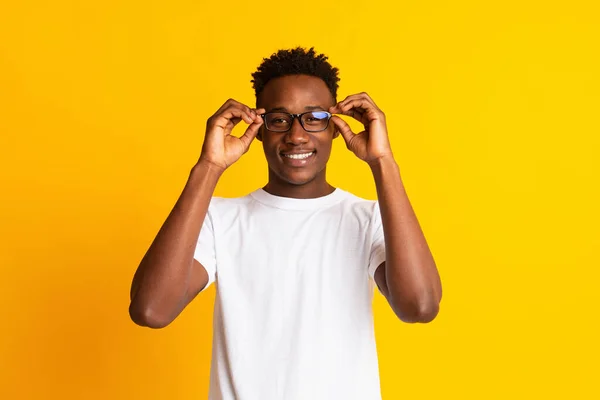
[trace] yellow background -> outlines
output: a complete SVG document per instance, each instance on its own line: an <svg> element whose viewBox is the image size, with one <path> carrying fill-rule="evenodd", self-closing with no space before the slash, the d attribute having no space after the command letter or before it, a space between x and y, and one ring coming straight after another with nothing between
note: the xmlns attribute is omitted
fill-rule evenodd
<svg viewBox="0 0 600 400"><path fill-rule="evenodd" d="M134 326L127 315L129 285L134 270L179 195L200 150L206 120L229 96L253 105L250 75L263 58L280 48L313 45L341 69L340 97L366 90L387 114L392 143L406 186L441 273L445 293L438 319L427 325L400 324L379 293L374 299L383 399L600 399L598 380L599 249L600 13L594 1L399 1L288 2L116 1L4 1L0 4L0 273L0 399L204 399L207 394L214 287L204 293L167 329L155 331ZM328 173L332 183L369 199L376 195L370 171L345 149L341 138L335 146ZM264 184L267 176L261 146L255 143L249 153L228 171L218 185L217 196L239 196Z"/></svg>

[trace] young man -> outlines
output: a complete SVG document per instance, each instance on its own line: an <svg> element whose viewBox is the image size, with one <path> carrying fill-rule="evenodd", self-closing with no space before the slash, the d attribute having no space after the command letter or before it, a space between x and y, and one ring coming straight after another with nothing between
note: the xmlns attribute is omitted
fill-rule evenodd
<svg viewBox="0 0 600 400"><path fill-rule="evenodd" d="M230 99L209 119L201 154L181 195L138 268L132 285L130 315L137 324L154 328L168 326L197 294L216 281L217 287L214 314L214 334L209 399L240 400L375 400L381 398L372 311L372 296L376 284L397 316L406 323L429 322L436 316L441 298L441 284L437 269L408 198L389 143L384 114L366 93L355 94L337 103L338 71L327 62L327 56L300 48L280 51L264 61L253 75L256 109ZM371 167L377 190L379 202L364 200L328 184L325 175L333 139L341 134L349 150ZM261 140L269 168L268 184L246 196L233 199L212 197L221 174L247 151L254 138ZM362 133L354 134L346 122L334 114L351 116L366 126ZM242 120L250 125L240 138L231 135L232 128Z"/></svg>

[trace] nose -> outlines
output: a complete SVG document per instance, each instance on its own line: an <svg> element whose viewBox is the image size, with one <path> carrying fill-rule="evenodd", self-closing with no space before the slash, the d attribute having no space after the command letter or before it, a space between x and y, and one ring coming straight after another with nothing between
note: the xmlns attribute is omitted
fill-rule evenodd
<svg viewBox="0 0 600 400"><path fill-rule="evenodd" d="M308 133L304 129L301 125L299 118L295 118L290 129L287 133L285 138L286 144L301 145L307 143L309 139Z"/></svg>

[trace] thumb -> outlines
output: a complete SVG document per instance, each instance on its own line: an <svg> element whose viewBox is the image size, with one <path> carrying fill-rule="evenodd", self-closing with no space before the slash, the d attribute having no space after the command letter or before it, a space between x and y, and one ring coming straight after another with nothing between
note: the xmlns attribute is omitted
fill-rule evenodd
<svg viewBox="0 0 600 400"><path fill-rule="evenodd" d="M246 130L244 134L240 137L240 141L241 141L244 147L244 152L248 151L251 143L256 137L260 128L263 123L263 119L259 118L251 123Z"/></svg>
<svg viewBox="0 0 600 400"><path fill-rule="evenodd" d="M352 131L350 127L344 120L337 116L332 116L331 120L335 125L337 129L341 134L345 141L347 146L349 146L350 142L355 135L356 134Z"/></svg>

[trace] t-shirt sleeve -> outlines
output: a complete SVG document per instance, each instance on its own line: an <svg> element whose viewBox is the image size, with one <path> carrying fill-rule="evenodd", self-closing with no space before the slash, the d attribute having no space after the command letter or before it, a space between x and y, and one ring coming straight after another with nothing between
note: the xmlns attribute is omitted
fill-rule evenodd
<svg viewBox="0 0 600 400"><path fill-rule="evenodd" d="M211 212L211 206L209 209L204 220L195 249L194 258L206 269L209 279L207 285L201 290L204 291L216 280L216 260L215 237L213 221L213 216Z"/></svg>
<svg viewBox="0 0 600 400"><path fill-rule="evenodd" d="M368 271L371 278L374 279L375 272L378 266L385 261L385 245L382 221L378 202L375 202L373 213L371 220L371 248Z"/></svg>

